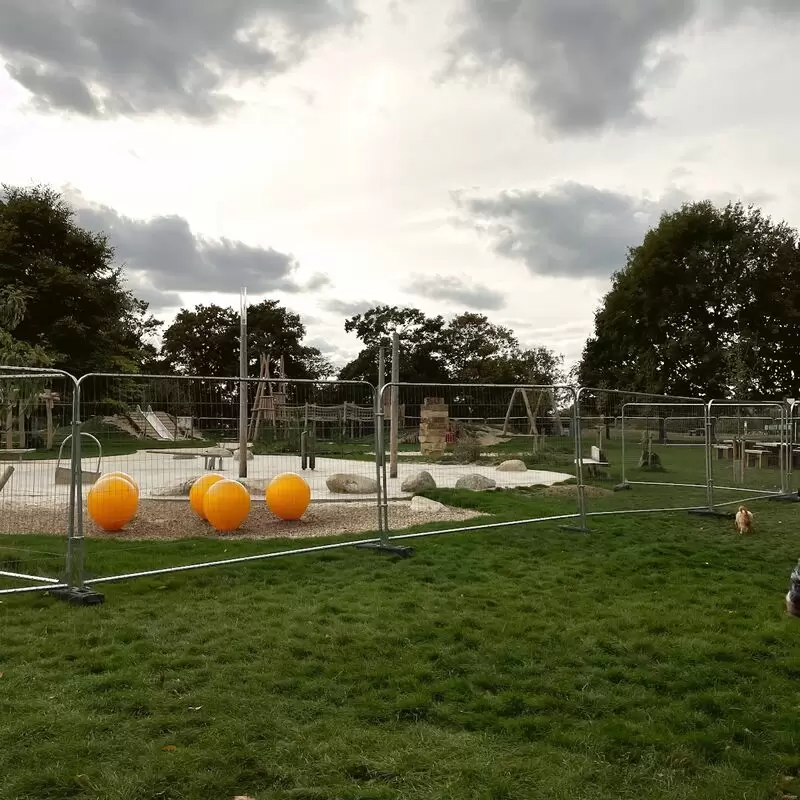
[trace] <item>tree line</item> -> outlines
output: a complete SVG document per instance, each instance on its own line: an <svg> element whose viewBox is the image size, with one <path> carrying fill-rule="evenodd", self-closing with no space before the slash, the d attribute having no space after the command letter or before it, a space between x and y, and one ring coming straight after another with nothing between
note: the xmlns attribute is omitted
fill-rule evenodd
<svg viewBox="0 0 800 800"><path fill-rule="evenodd" d="M794 343L800 309L800 251L797 232L785 223L775 223L756 208L734 203L720 208L704 200L665 214L640 244L631 246L596 314L593 332L572 375L564 375L564 358L545 346L524 348L511 330L477 313L465 312L448 320L412 308L382 305L344 320L344 328L362 342L358 356L338 370L319 349L305 344L306 329L300 317L272 299L248 306L250 376L258 376L260 353L270 353L274 375L278 356L283 356L288 378L376 380L377 348L390 343L392 333L398 330L402 342L400 376L404 382L546 384L573 380L589 386L696 397L778 398L795 393L800 356ZM123 266L115 262L113 244L105 234L82 230L65 198L49 187L4 187L0 196L0 364L61 368L76 375L95 372L237 376L239 323L237 310L213 304L182 310L167 327L125 285Z"/></svg>
<svg viewBox="0 0 800 800"><path fill-rule="evenodd" d="M57 368L79 375L94 372L220 376L236 376L239 372L239 313L234 308L211 304L182 309L166 328L125 285L123 267L115 262L113 244L106 235L81 229L73 211L58 192L46 187L21 188L4 186L0 206L0 363ZM364 346L356 358L338 371L319 349L305 344L306 329L300 317L272 299L248 305L249 376L258 377L261 353L270 355L273 377L282 356L287 377L295 379L344 379L376 381L377 347L389 343L393 330L402 332L401 379L429 382L533 382L559 379L563 359L544 347L523 349L512 331L477 313L464 313L447 322L441 316L427 317L420 309L379 306L345 321L345 331L354 332Z"/></svg>

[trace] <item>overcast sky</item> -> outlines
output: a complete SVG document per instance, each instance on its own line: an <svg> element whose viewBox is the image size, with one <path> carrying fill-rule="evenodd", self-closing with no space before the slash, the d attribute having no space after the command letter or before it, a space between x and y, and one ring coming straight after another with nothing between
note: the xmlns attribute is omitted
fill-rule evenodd
<svg viewBox="0 0 800 800"><path fill-rule="evenodd" d="M340 364L358 351L358 342L343 330L344 317L379 303L416 306L432 314L477 310L513 328L524 345L544 344L577 359L611 275L661 212L689 199L751 200L794 225L800 224L797 90L800 85L800 0L225 0L0 0L0 181L13 184L46 183L66 191L87 227L108 232L133 290L168 322L180 306L212 301L238 306L238 287L246 285L251 299L274 297L302 315L310 340Z"/></svg>

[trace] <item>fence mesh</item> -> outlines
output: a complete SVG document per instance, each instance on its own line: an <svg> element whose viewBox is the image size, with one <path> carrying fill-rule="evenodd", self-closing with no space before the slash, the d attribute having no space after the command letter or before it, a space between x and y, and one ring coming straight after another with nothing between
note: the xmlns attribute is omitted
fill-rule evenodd
<svg viewBox="0 0 800 800"><path fill-rule="evenodd" d="M177 541L218 534L190 509L189 491L199 476L215 473L243 484L251 497L251 511L243 525L227 536L262 540L367 534L413 528L432 531L472 524L485 504L469 495L443 495L446 506L411 500L419 492L500 490L515 493L515 511L487 526L588 515L696 508L737 503L737 498L790 491L799 462L796 404L714 402L613 390L467 384L400 384L385 386L379 394L368 383L161 376L87 375L77 385L68 375L0 372L0 411L3 423L0 456L0 589L64 580L70 518L74 408L79 409L80 472L83 491L79 506L87 537L114 537L113 568L125 562L125 550L146 548L152 569L176 567L192 561ZM104 531L90 515L86 495L99 478L114 471L131 475L140 489L137 515L118 532ZM301 473L311 488L311 505L300 521L286 521L273 516L265 501L265 488L274 477L287 472ZM87 578L108 574L110 566L89 556Z"/></svg>
<svg viewBox="0 0 800 800"><path fill-rule="evenodd" d="M16 588L34 582L8 574L15 573L33 578L42 577L54 582L64 577L68 529L71 474L71 432L74 383L66 376L29 373L0 372L0 408L2 431L0 438L0 589Z"/></svg>
<svg viewBox="0 0 800 800"><path fill-rule="evenodd" d="M384 429L385 491L389 527L394 530L403 521L430 522L434 519L414 516L414 503L410 507L413 516L407 517L404 510L411 495L421 490L448 489L481 490L550 487L556 484L574 483L575 461L572 390L561 387L433 384L401 384L385 386L382 393ZM458 513L451 509L448 518L440 508L437 521L468 519L471 512ZM426 506L420 505L416 513L422 514Z"/></svg>
<svg viewBox="0 0 800 800"><path fill-rule="evenodd" d="M191 487L200 476L212 473L241 482L251 493L251 509L247 519L230 537L261 539L306 538L370 531L377 529L377 474L375 462L374 389L367 383L319 381L247 380L245 476L240 474L240 381L236 378L90 375L81 380L80 405L83 432L94 438L83 437L84 460L97 453L98 473L123 472L133 477L141 490L137 516L119 533L104 533L84 510L86 536L145 540L153 554L153 566L169 566L186 559L184 551L169 544L181 539L217 534L214 529L191 510L188 498ZM311 487L311 505L300 521L283 521L274 516L265 505L265 488L274 477L289 472L300 474Z"/></svg>
<svg viewBox="0 0 800 800"><path fill-rule="evenodd" d="M754 403L712 402L710 408L712 439L710 446L715 502L732 502L744 494L779 493L786 488L790 459L794 461L796 456L791 445L791 433L787 407L782 403Z"/></svg>
<svg viewBox="0 0 800 800"><path fill-rule="evenodd" d="M582 472L587 509L602 512L698 507L707 503L705 405L699 400L613 390L580 389L579 396Z"/></svg>

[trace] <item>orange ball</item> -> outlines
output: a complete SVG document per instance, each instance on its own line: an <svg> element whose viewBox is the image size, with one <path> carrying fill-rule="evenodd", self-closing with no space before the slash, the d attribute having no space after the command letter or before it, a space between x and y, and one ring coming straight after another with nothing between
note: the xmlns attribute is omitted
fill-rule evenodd
<svg viewBox="0 0 800 800"><path fill-rule="evenodd" d="M204 509L204 499L207 492L211 486L220 481L224 480L224 476L212 473L204 475L197 479L191 486L189 497L190 505L193 511L203 520L207 519Z"/></svg>
<svg viewBox="0 0 800 800"><path fill-rule="evenodd" d="M139 491L139 487L136 481L129 475L123 472L119 471L103 474L101 478L106 478L115 477L120 478L126 480L133 486L136 491L137 501L140 493Z"/></svg>
<svg viewBox="0 0 800 800"><path fill-rule="evenodd" d="M265 492L265 500L268 508L273 514L281 519L293 521L301 518L309 505L311 497L311 490L308 484L301 476L294 473L284 473L273 478L267 486Z"/></svg>
<svg viewBox="0 0 800 800"><path fill-rule="evenodd" d="M136 515L138 504L138 491L129 481L117 476L110 476L102 478L90 488L87 498L87 508L89 515L94 522L105 531L118 531Z"/></svg>
<svg viewBox="0 0 800 800"><path fill-rule="evenodd" d="M247 519L250 509L251 502L248 490L238 481L224 479L213 484L205 494L204 505L204 512L207 519L218 532L230 532L236 530Z"/></svg>

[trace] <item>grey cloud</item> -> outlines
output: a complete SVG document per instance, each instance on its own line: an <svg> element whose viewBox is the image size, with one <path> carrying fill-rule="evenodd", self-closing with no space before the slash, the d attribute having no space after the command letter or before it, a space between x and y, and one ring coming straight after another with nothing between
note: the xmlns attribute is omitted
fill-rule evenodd
<svg viewBox="0 0 800 800"><path fill-rule="evenodd" d="M200 119L211 119L235 103L225 92L229 84L253 78L264 78L280 73L303 59L311 42L326 31L351 26L362 19L352 0L192 0L188 2L141 0L104 0L97 2L50 0L3 0L0 30L0 55L10 76L32 93L36 105L41 109L70 111L88 117L130 116L162 112Z"/></svg>
<svg viewBox="0 0 800 800"><path fill-rule="evenodd" d="M481 284L470 283L454 276L443 276L439 275L427 276L417 275L412 277L407 289L411 292L435 300L451 301L460 304L469 309L480 310L498 310L503 308L507 302L503 293Z"/></svg>
<svg viewBox="0 0 800 800"><path fill-rule="evenodd" d="M328 311L350 317L358 314L362 314L371 309L381 304L381 301L369 301L365 300L357 301L352 301L332 298L322 304Z"/></svg>
<svg viewBox="0 0 800 800"><path fill-rule="evenodd" d="M657 202L624 194L575 183L566 183L549 190L506 191L492 197L476 197L454 192L454 199L464 215L462 219L489 237L494 251L500 255L523 262L531 272L540 275L571 278L606 278L624 265L628 247L639 245L647 230L656 223L662 210L680 205L687 198L680 192L674 190Z"/></svg>
<svg viewBox="0 0 800 800"><path fill-rule="evenodd" d="M185 218L176 215L155 217L148 220L132 219L121 215L109 207L79 205L76 209L76 220L81 226L93 231L105 233L114 249L116 258L134 275L139 274L145 282L160 292L208 291L230 293L245 285L254 295L275 291L296 292L312 290L320 285L321 275L312 276L310 288L296 280L297 263L292 255L230 239L207 239L193 232Z"/></svg>
<svg viewBox="0 0 800 800"><path fill-rule="evenodd" d="M147 303L149 313L157 313L172 308L178 308L183 305L181 295L175 292L161 291L156 288L140 273L128 273L126 277L125 288L132 292L135 297Z"/></svg>
<svg viewBox="0 0 800 800"><path fill-rule="evenodd" d="M722 26L746 9L775 14L797 13L800 7L796 0L609 0L466 0L461 32L450 48L449 74L469 74L488 70L517 77L525 103L543 122L546 128L557 133L582 134L617 126L622 128L646 121L640 105L649 87L661 80L677 61L667 45L696 17Z"/></svg>

